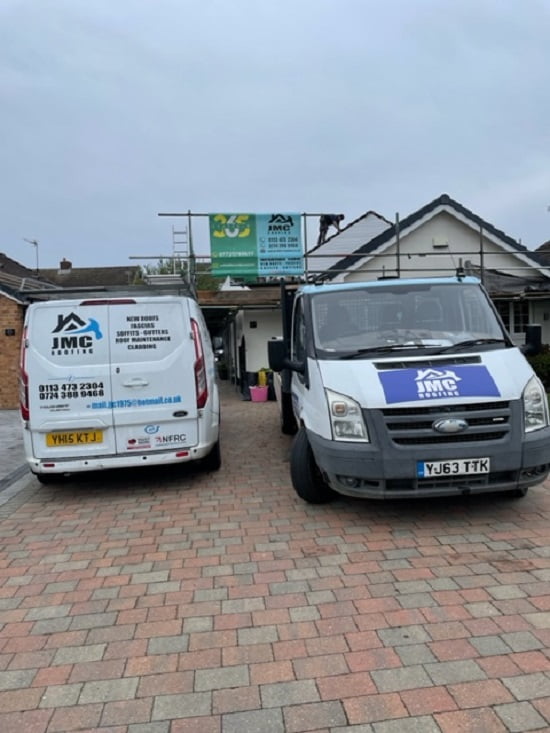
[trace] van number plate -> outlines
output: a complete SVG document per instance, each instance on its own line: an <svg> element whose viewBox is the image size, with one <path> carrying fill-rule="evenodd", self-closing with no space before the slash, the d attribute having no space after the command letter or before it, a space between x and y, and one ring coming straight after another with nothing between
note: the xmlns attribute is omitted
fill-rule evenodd
<svg viewBox="0 0 550 733"><path fill-rule="evenodd" d="M56 447L73 446L99 443L103 443L103 432L100 430L82 430L84 431L64 432L54 432L46 434L46 444L50 447Z"/></svg>
<svg viewBox="0 0 550 733"><path fill-rule="evenodd" d="M417 461L417 478L429 478L448 475L460 475L485 474L490 472L490 458L479 458L439 461Z"/></svg>

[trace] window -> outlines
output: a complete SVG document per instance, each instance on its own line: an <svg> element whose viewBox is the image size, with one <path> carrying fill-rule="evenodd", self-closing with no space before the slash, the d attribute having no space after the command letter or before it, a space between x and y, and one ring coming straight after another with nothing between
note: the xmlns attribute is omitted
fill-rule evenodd
<svg viewBox="0 0 550 733"><path fill-rule="evenodd" d="M524 333L525 329L529 322L529 303L525 300L516 300L512 301L500 300L495 300L494 304L505 325L506 329L511 333Z"/></svg>
<svg viewBox="0 0 550 733"><path fill-rule="evenodd" d="M510 301L495 300L494 304L504 324L507 331L510 331Z"/></svg>
<svg viewBox="0 0 550 733"><path fill-rule="evenodd" d="M514 333L524 333L529 321L529 305L527 301L521 300L523 301L515 301L512 303L513 309L513 329Z"/></svg>

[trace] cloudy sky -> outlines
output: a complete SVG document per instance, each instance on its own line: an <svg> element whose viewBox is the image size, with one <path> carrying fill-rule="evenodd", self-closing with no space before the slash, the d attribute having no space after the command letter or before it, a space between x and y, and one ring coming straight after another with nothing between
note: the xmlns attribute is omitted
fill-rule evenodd
<svg viewBox="0 0 550 733"><path fill-rule="evenodd" d="M532 250L550 238L550 0L195 0L0 0L0 251L30 267L55 267L64 256L76 266L152 264L144 258L172 252L172 228L181 229L186 220L158 216L158 212L344 212L347 222L371 209L390 219L407 215L445 192ZM208 252L206 218L192 217L193 239L199 252ZM39 241L35 248L24 239Z"/></svg>

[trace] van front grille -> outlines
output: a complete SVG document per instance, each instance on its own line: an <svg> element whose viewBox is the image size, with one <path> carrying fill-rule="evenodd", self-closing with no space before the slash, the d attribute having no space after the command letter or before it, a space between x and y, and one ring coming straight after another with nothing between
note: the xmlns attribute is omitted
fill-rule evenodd
<svg viewBox="0 0 550 733"><path fill-rule="evenodd" d="M387 432L392 442L399 446L408 446L432 444L439 445L451 443L475 443L504 440L509 436L511 428L511 413L509 401L496 403L474 403L439 406L423 406L407 408L388 408L381 411ZM467 428L462 432L447 434L439 432L432 427L437 421L445 418L462 419L467 423Z"/></svg>

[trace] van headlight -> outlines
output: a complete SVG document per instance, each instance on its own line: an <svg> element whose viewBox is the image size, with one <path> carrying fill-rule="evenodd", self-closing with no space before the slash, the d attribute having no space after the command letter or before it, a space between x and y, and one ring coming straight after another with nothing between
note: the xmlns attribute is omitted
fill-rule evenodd
<svg viewBox="0 0 550 733"><path fill-rule="evenodd" d="M532 376L528 382L523 392L522 396L524 412L524 420L525 432L531 432L545 427L549 424L548 405L547 396L540 380L536 376Z"/></svg>
<svg viewBox="0 0 550 733"><path fill-rule="evenodd" d="M370 442L365 424L362 415L361 407L356 401L345 395L334 392L328 389L325 389L331 423L333 439L339 441Z"/></svg>

